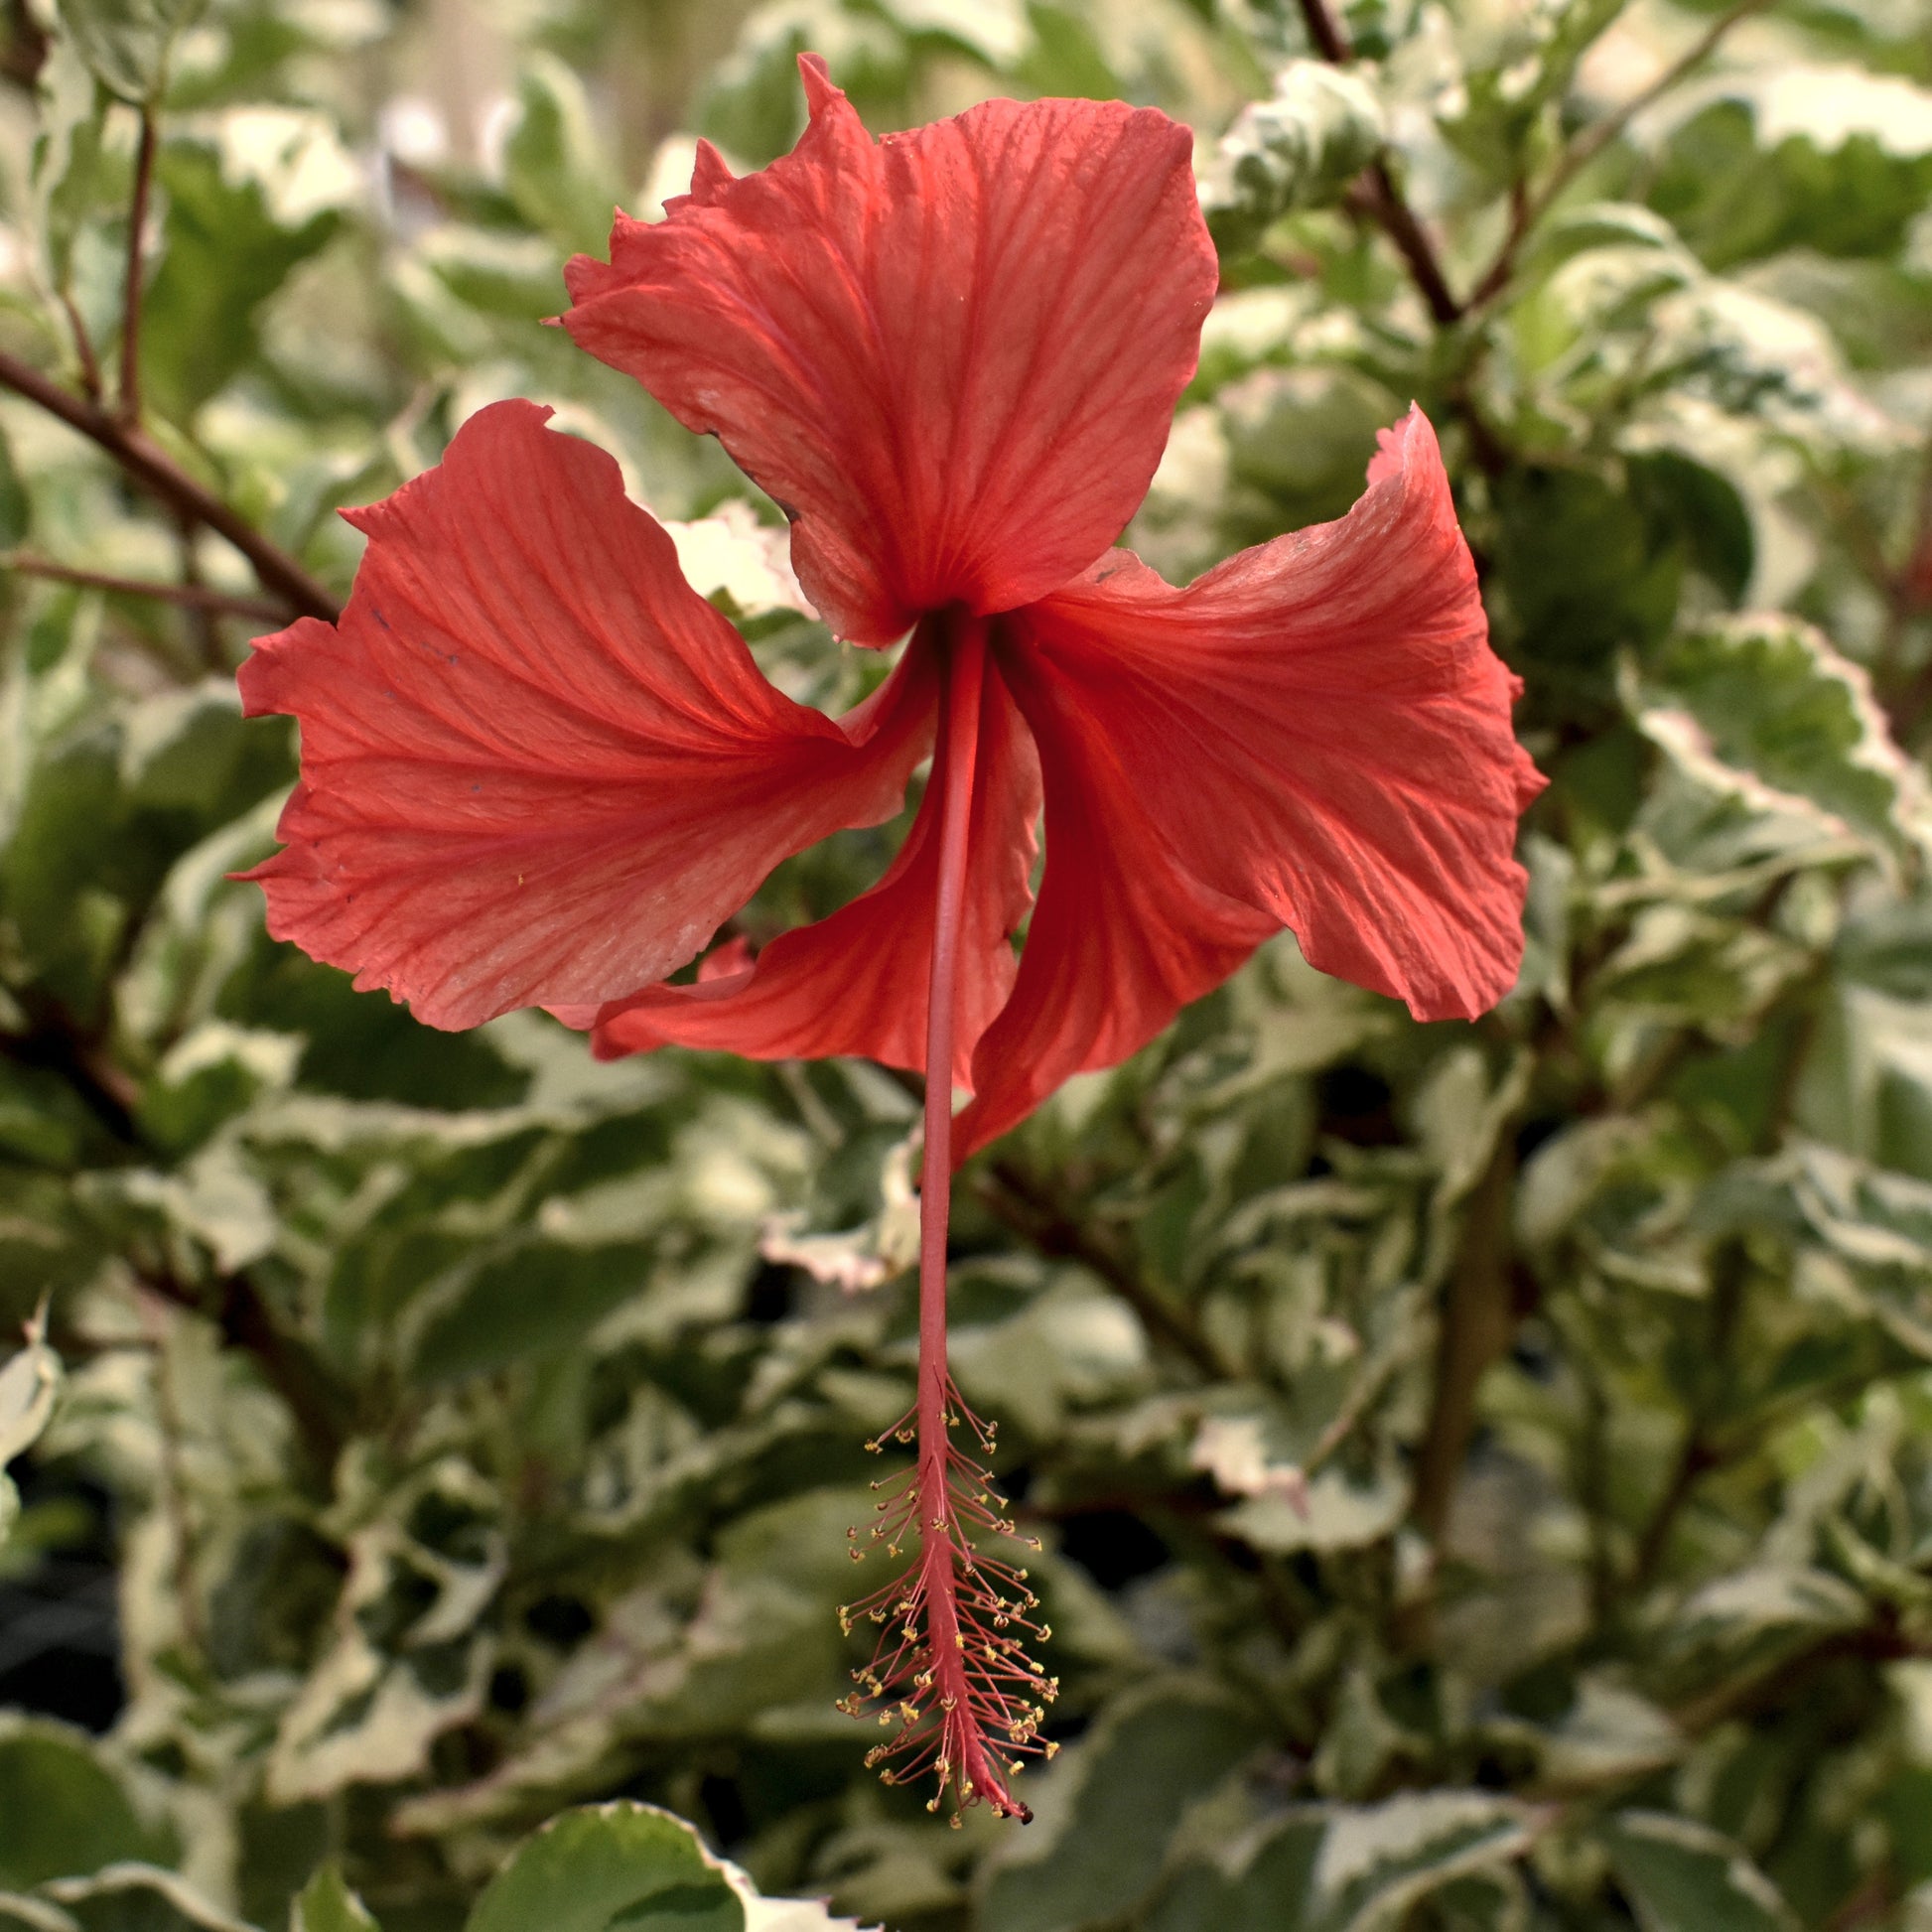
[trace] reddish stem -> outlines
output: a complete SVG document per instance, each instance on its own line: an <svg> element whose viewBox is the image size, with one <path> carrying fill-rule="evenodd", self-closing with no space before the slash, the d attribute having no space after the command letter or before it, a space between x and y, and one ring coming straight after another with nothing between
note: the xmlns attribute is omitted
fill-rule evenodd
<svg viewBox="0 0 1932 1932"><path fill-rule="evenodd" d="M939 870L928 995L923 1156L920 1192L919 1356L917 1410L923 1544L929 1557L935 1544L949 1548L949 1540L934 1536L927 1526L933 1516L943 1517L947 1400L946 1267L951 1175L952 1073L954 1050L958 950L986 657L984 621L967 619L951 628L939 733L944 748Z"/></svg>
<svg viewBox="0 0 1932 1932"><path fill-rule="evenodd" d="M1011 1752L1052 1754L1035 1733L1057 1687L1025 1652L1024 1642L1051 1634L1030 1614L1037 1607L1024 1570L975 1549L976 1535L1014 1536L981 1455L992 1455L995 1433L967 1410L947 1372L946 1259L951 1175L952 1085L959 947L987 655L985 621L952 614L929 621L912 647L939 650L946 670L932 785L938 786L940 859L929 983L921 1216L918 1381L915 1409L869 1447L881 1451L887 1438L917 1442L915 1467L888 1483L869 1539L853 1530L853 1556L863 1562L868 1544L883 1542L893 1558L916 1534L917 1554L906 1573L840 1614L846 1629L861 1617L883 1627L873 1665L853 1675L862 1690L841 1704L854 1717L874 1712L896 1734L868 1755L892 1784L932 1772L940 1786L927 1807L936 1811L950 1788L959 1806L983 1802L1005 1817L1030 1818L1008 1786L1021 1761ZM950 1433L962 1425L971 1443L962 1449Z"/></svg>
<svg viewBox="0 0 1932 1932"><path fill-rule="evenodd" d="M140 132L125 266L119 404L120 421L131 426L141 419L140 345L143 287L143 252L158 143L158 123L151 104L141 108Z"/></svg>
<svg viewBox="0 0 1932 1932"><path fill-rule="evenodd" d="M951 1136L958 950L986 657L984 621L969 619L952 625L940 730L947 754L941 814L940 860L928 993L923 1154L920 1190L919 1356L917 1387L917 1479L921 1572L929 1655L936 1662L941 1703L950 1695L959 1713L969 1708L958 1607L954 1591L955 1534L951 1504L947 1310L947 1256L952 1163ZM985 1748L978 1724L942 1725L940 1758L956 1766L962 1791L982 1794L1003 1816L1018 1811Z"/></svg>
<svg viewBox="0 0 1932 1932"><path fill-rule="evenodd" d="M94 400L76 396L10 353L0 349L0 386L26 397L98 445L137 483L181 513L215 530L247 558L264 587L285 601L290 610L334 621L342 615L336 601L290 557L230 506L195 481L141 428L124 423Z"/></svg>

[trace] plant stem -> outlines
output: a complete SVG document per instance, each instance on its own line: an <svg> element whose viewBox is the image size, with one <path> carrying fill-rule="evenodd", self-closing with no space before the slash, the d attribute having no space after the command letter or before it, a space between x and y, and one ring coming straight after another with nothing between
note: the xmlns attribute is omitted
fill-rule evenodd
<svg viewBox="0 0 1932 1932"><path fill-rule="evenodd" d="M1401 255L1435 323L1445 326L1460 321L1465 309L1452 293L1431 237L1398 189L1386 163L1378 160L1370 165L1348 198L1349 206L1359 208L1380 226Z"/></svg>
<svg viewBox="0 0 1932 1932"><path fill-rule="evenodd" d="M84 321L70 295L63 291L58 298L69 323L79 367L83 391L89 400L97 403L101 400L103 388L98 358Z"/></svg>
<svg viewBox="0 0 1932 1932"><path fill-rule="evenodd" d="M1432 239L1403 197L1386 163L1379 159L1366 168L1348 197L1349 205L1381 226L1403 258L1437 325L1456 323L1464 309L1451 292ZM1324 0L1300 0L1300 7L1311 42L1324 60L1335 66L1351 65L1356 53L1344 26Z"/></svg>
<svg viewBox="0 0 1932 1932"><path fill-rule="evenodd" d="M1514 1120L1502 1125L1489 1164L1467 1202L1462 1235L1445 1294L1434 1396L1427 1429L1417 1456L1413 1509L1416 1522L1433 1547L1440 1547L1447 1529L1455 1487L1475 1426L1477 1390L1485 1372L1508 1348L1514 1325L1507 1269L1509 1218L1516 1173Z"/></svg>
<svg viewBox="0 0 1932 1932"><path fill-rule="evenodd" d="M1736 0L1676 63L1612 113L1586 129L1566 148L1549 177L1534 195L1516 200L1505 241L1471 297L1470 307L1481 308L1494 299L1510 281L1521 245L1574 178L1626 128L1631 120L1673 88L1701 65L1739 22L1768 5L1770 0Z"/></svg>
<svg viewBox="0 0 1932 1932"><path fill-rule="evenodd" d="M117 594L156 600L192 609L270 622L281 620L286 607L268 600L229 593L210 586L123 577L66 565L28 553L13 553L0 560L5 568L25 576Z"/></svg>
<svg viewBox="0 0 1932 1932"><path fill-rule="evenodd" d="M140 134L135 171L125 268L118 412L122 422L132 427L141 417L139 354L143 286L143 246L151 196L158 137L157 119L151 105L140 109Z"/></svg>
<svg viewBox="0 0 1932 1932"><path fill-rule="evenodd" d="M222 500L193 479L142 430L83 397L76 396L14 355L0 351L0 383L43 408L103 449L138 483L177 512L211 528L247 558L263 587L282 600L288 612L335 621L341 614L337 602L292 558Z"/></svg>
<svg viewBox="0 0 1932 1932"><path fill-rule="evenodd" d="M1306 27L1318 53L1331 64L1339 66L1351 63L1355 57L1352 42L1345 28L1323 0L1299 0Z"/></svg>

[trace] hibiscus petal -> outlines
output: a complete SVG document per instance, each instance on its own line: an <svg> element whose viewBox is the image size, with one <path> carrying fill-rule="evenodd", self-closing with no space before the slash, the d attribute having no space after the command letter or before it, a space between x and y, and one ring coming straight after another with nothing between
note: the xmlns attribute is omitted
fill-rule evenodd
<svg viewBox="0 0 1932 1932"><path fill-rule="evenodd" d="M876 887L829 917L773 939L754 962L740 940L729 941L706 959L695 986L652 988L603 1009L595 1035L596 1051L605 1058L672 1043L725 1050L750 1058L859 1056L923 1071L946 750L943 741L917 815L894 863ZM1010 937L1028 912L1040 795L1039 763L1030 736L999 675L990 666L983 690L959 955L954 1085L970 1087L973 1047L1010 995L1017 967Z"/></svg>
<svg viewBox="0 0 1932 1932"><path fill-rule="evenodd" d="M1201 886L1166 849L1157 820L1140 801L1137 777L1111 757L1103 740L1063 729L1063 721L1022 699L1035 732L1045 778L1046 862L1012 996L978 1042L972 1071L976 1097L953 1125L954 1166L1026 1117L1074 1072L1117 1064L1158 1035L1184 1005L1222 983L1280 923Z"/></svg>
<svg viewBox="0 0 1932 1932"><path fill-rule="evenodd" d="M734 458L793 516L793 566L806 594L839 634L874 645L899 636L918 616L957 603L982 615L1010 609L1054 590L1101 555L1143 497L1168 434L1173 403L1196 365L1199 327L1216 291L1217 264L1196 205L1188 131L1154 110L1086 100L989 101L958 117L874 143L815 56L803 59L811 124L792 155L735 182L714 155L702 154L690 196L673 200L659 224L618 217L610 264L579 256L567 271L575 307L564 320L580 345L636 377L690 429L718 434Z"/></svg>
<svg viewBox="0 0 1932 1932"><path fill-rule="evenodd" d="M689 958L782 858L840 827L878 822L897 810L909 770L928 745L937 689L926 665L903 665L866 707L841 723L793 703L768 684L734 628L681 580L670 536L624 495L616 462L587 443L543 429L549 410L511 401L481 411L460 430L442 465L351 519L370 541L340 626L308 619L260 642L239 676L248 713L288 712L302 721L303 776L277 828L286 848L252 873L269 897L269 931L402 999L429 1025L459 1030L522 1005L592 1006L656 979Z"/></svg>
<svg viewBox="0 0 1932 1932"><path fill-rule="evenodd" d="M978 1100L960 1127L964 1153L1004 1131L1071 1072L1112 1063L1150 1039L1182 1004L1216 984L1269 930L1286 923L1316 967L1406 1001L1418 1018L1474 1017L1510 990L1520 962L1525 875L1513 859L1516 819L1543 783L1510 731L1515 680L1490 650L1475 578L1429 422L1416 410L1383 438L1366 492L1345 518L1255 547L1178 591L1124 552L1004 624L1000 661L1038 744L1046 775L1046 869L1013 1000L977 1052Z"/></svg>

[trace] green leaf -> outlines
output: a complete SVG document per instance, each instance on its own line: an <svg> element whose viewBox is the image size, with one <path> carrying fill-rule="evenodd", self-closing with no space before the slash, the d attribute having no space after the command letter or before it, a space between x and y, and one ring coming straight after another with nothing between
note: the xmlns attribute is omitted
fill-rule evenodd
<svg viewBox="0 0 1932 1932"><path fill-rule="evenodd" d="M1030 35L1025 11L1019 0L887 0L884 10L908 34L941 37L994 69L1009 68L1029 50Z"/></svg>
<svg viewBox="0 0 1932 1932"><path fill-rule="evenodd" d="M221 150L176 142L165 147L157 172L168 206L163 251L145 302L142 340L144 383L160 407L184 422L249 363L259 348L258 312L298 265L317 253L335 233L339 217L334 208L296 203L297 218L284 219L274 204L272 180L266 183L256 168L274 159L280 128L269 123L265 157L255 154L255 140L230 137Z"/></svg>
<svg viewBox="0 0 1932 1932"><path fill-rule="evenodd" d="M1383 386L1345 366L1315 365L1285 369L1261 367L1221 391L1219 402L1227 433L1232 477L1254 504L1253 524L1258 534L1342 514L1360 493L1379 430L1400 415L1400 405Z"/></svg>
<svg viewBox="0 0 1932 1932"><path fill-rule="evenodd" d="M637 1294L649 1280L655 1251L643 1243L573 1246L534 1244L514 1249L488 1261L424 1326L413 1353L416 1372L430 1385L455 1381L574 1349L603 1317Z"/></svg>
<svg viewBox="0 0 1932 1932"><path fill-rule="evenodd" d="M80 1932L78 1922L63 1909L41 1898L15 1893L0 1893L0 1932Z"/></svg>
<svg viewBox="0 0 1932 1932"><path fill-rule="evenodd" d="M80 1208L71 1174L0 1162L0 1318L25 1320L41 1298L83 1283L107 1260L110 1249L103 1231Z"/></svg>
<svg viewBox="0 0 1932 1932"><path fill-rule="evenodd" d="M303 1050L303 1040L289 1035L242 1029L223 1021L207 1021L186 1033L166 1054L142 1093L136 1115L145 1136L157 1147L184 1153L202 1145L223 1122L245 1110L258 1094L288 1087Z"/></svg>
<svg viewBox="0 0 1932 1932"><path fill-rule="evenodd" d="M0 1716L0 1885L23 1890L67 1875L90 1873L121 1861L138 1861L164 1855L165 1841L140 1820L116 1776L103 1763L85 1734L49 1722Z"/></svg>
<svg viewBox="0 0 1932 1932"><path fill-rule="evenodd" d="M1645 1932L1795 1932L1797 1921L1772 1884L1734 1842L1690 1820L1663 1814L1629 1811L1616 1814L1593 1833L1607 1854L1618 1885L1632 1905Z"/></svg>
<svg viewBox="0 0 1932 1932"><path fill-rule="evenodd" d="M1527 264L1534 271L1548 271L1579 254L1593 250L1656 250L1667 259L1682 255L1680 239L1669 221L1640 204L1603 200L1553 212L1533 237Z"/></svg>
<svg viewBox="0 0 1932 1932"><path fill-rule="evenodd" d="M1884 255L1894 250L1932 186L1932 94L1901 76L1784 62L1747 68L1685 94L1672 118L1678 122L1661 157L1650 197L1715 268L1801 246L1836 255Z"/></svg>
<svg viewBox="0 0 1932 1932"><path fill-rule="evenodd" d="M1932 1002L1932 898L1923 897L1903 903L1879 902L1860 909L1842 926L1834 954L1838 970L1847 981L1905 1003Z"/></svg>
<svg viewBox="0 0 1932 1932"><path fill-rule="evenodd" d="M10 548L24 542L31 525L31 502L24 483L15 464L10 443L4 432L0 430L0 548Z"/></svg>
<svg viewBox="0 0 1932 1932"><path fill-rule="evenodd" d="M539 53L525 61L518 91L519 118L504 147L503 187L520 214L533 227L568 249L603 251L619 198L615 172L595 138L592 115L582 82L568 67L554 58Z"/></svg>
<svg viewBox="0 0 1932 1932"><path fill-rule="evenodd" d="M1527 1852L1531 1844L1530 1815L1519 1804L1487 1793L1450 1791L1401 1795L1379 1806L1331 1812L1311 1870L1306 1908L1308 1932L1368 1932L1397 1923L1414 1904L1441 1887L1471 1874L1507 1864Z"/></svg>
<svg viewBox="0 0 1932 1932"><path fill-rule="evenodd" d="M1123 88L1093 28L1076 8L1030 0L1026 11L1035 42L1020 65L1019 75L1025 85L1042 94L1064 97L1110 99L1119 97Z"/></svg>
<svg viewBox="0 0 1932 1932"><path fill-rule="evenodd" d="M1391 1535L1400 1524L1409 1502L1409 1478L1392 1462L1364 1470L1345 1469L1332 1462L1321 1469L1298 1492L1279 1486L1269 1493L1253 1495L1215 1518L1219 1526L1259 1550L1280 1556L1303 1550L1331 1551L1365 1547Z"/></svg>
<svg viewBox="0 0 1932 1932"><path fill-rule="evenodd" d="M1656 678L1668 697L1694 718L1718 758L1773 787L1808 800L1879 849L1918 862L1932 856L1932 816L1924 775L1896 745L1863 670L1843 656L1817 628L1794 618L1753 616L1677 635L1655 659Z"/></svg>
<svg viewBox="0 0 1932 1932"><path fill-rule="evenodd" d="M1563 93L1587 49L1623 12L1623 0L1562 0L1516 17L1504 31L1501 48L1484 47L1484 58L1466 68L1458 84L1443 89L1435 104L1435 117L1442 135L1461 156L1498 184L1524 172L1524 151L1544 126L1550 109Z"/></svg>
<svg viewBox="0 0 1932 1932"><path fill-rule="evenodd" d="M1202 187L1202 205L1217 243L1225 252L1251 246L1272 222L1291 209L1325 207L1338 200L1349 182L1376 157L1386 137L1383 107L1372 83L1360 73L1317 61L1296 61L1281 69L1270 98L1244 108L1219 145Z"/></svg>
<svg viewBox="0 0 1932 1932"><path fill-rule="evenodd" d="M207 1900L175 1872L135 1861L112 1863L91 1876L49 1881L47 1893L69 1911L85 1932L257 1932Z"/></svg>
<svg viewBox="0 0 1932 1932"><path fill-rule="evenodd" d="M206 1250L219 1271L230 1272L247 1266L273 1251L280 1229L274 1202L260 1175L250 1168L235 1145L218 1137L201 1148L184 1166L172 1172L144 1169L103 1171L92 1176L92 1200L104 1209L118 1209L132 1224L155 1224L187 1237Z"/></svg>
<svg viewBox="0 0 1932 1932"><path fill-rule="evenodd" d="M1897 434L1888 420L1848 377L1841 348L1821 322L1801 309L1734 281L1703 276L1654 304L1646 319L1652 337L1638 351L1650 360L1647 387L1673 393L1672 414L1686 414L1702 403L1809 448L1869 453L1883 450Z"/></svg>
<svg viewBox="0 0 1932 1932"><path fill-rule="evenodd" d="M60 22L101 82L121 99L137 104L156 102L165 88L170 59L178 39L204 12L208 0L60 0Z"/></svg>
<svg viewBox="0 0 1932 1932"><path fill-rule="evenodd" d="M381 1932L378 1923L346 1885L338 1867L332 1863L320 1868L294 1902L290 1932Z"/></svg>
<svg viewBox="0 0 1932 1932"><path fill-rule="evenodd" d="M494 1493L468 1463L450 1455L380 1497L373 1519L347 1538L348 1575L341 1597L335 1641L322 1652L283 1715L264 1770L270 1795L280 1805L323 1799L352 1784L394 1782L423 1772L437 1739L482 1712L496 1645L484 1616L501 1583L505 1561Z"/></svg>
<svg viewBox="0 0 1932 1932"><path fill-rule="evenodd" d="M1815 1285L1839 1293L1883 1324L1900 1343L1922 1358L1932 1358L1932 1175L1912 1176L1878 1170L1828 1148L1800 1145L1784 1165L1790 1200L1819 1251L1809 1256ZM1922 1062L1916 1068L1922 1096L1932 1084L1932 1067ZM1925 1161L1923 1138L1899 1152Z"/></svg>
<svg viewBox="0 0 1932 1932"><path fill-rule="evenodd" d="M1576 1684L1575 1693L1562 1711L1537 1724L1514 1718L1496 1721L1495 1730L1537 1752L1541 1778L1553 1786L1598 1784L1651 1771L1676 1760L1687 1749L1685 1736L1660 1708L1626 1687L1599 1674L1587 1674Z"/></svg>
<svg viewBox="0 0 1932 1932"><path fill-rule="evenodd" d="M235 686L231 678L207 678L187 687L152 697L128 709L121 734L121 783L131 798L140 805L212 813L225 799L238 764L251 753L263 751L262 735L253 732L241 718Z"/></svg>
<svg viewBox="0 0 1932 1932"><path fill-rule="evenodd" d="M246 110L226 117L214 145L169 141L156 174L169 206L159 266L147 292L141 326L141 379L161 409L184 422L247 366L261 345L260 311L291 274L337 234L346 159L328 129L293 110Z"/></svg>
<svg viewBox="0 0 1932 1932"><path fill-rule="evenodd" d="M642 1804L621 1802L562 1814L521 1847L484 1891L466 1924L470 1932L747 1932L748 1916L742 1899L687 1824L668 1813Z"/></svg>
<svg viewBox="0 0 1932 1932"><path fill-rule="evenodd" d="M1381 1932L1407 1922L1405 1915L1431 1894L1483 1876L1507 1883L1508 1867L1531 1847L1530 1813L1506 1799L1478 1792L1441 1791L1405 1795L1373 1807L1305 1807L1239 1842L1224 1854L1183 1866L1147 1920L1147 1932L1272 1932L1291 1925L1298 1932Z"/></svg>
<svg viewBox="0 0 1932 1932"><path fill-rule="evenodd" d="M1668 448L1628 458L1627 469L1634 494L1650 516L1675 528L1681 535L1691 562L1732 605L1744 596L1756 566L1756 538L1749 509L1736 484L1728 477L1688 455Z"/></svg>
<svg viewBox="0 0 1932 1932"><path fill-rule="evenodd" d="M89 1013L102 996L106 974L127 915L124 901L111 890L128 859L127 814L118 786L113 743L106 733L93 731L69 739L34 761L24 775L12 840L0 852L0 900L13 922L22 967L54 988L72 1010Z"/></svg>
<svg viewBox="0 0 1932 1932"><path fill-rule="evenodd" d="M1750 1674L1770 1669L1783 1658L1836 1633L1857 1630L1869 1615L1863 1594L1830 1572L1767 1561L1721 1576L1694 1592L1665 1636L1665 1649L1700 1685L1710 1685L1720 1664L1728 1673Z"/></svg>
<svg viewBox="0 0 1932 1932"><path fill-rule="evenodd" d="M1932 1180L1932 1140L1926 1131L1932 1119L1932 1012L1919 994L1900 995L1858 980L1848 971L1833 987L1804 1069L1795 1109L1802 1130L1848 1154L1924 1181ZM1907 984L1921 967L1899 959L1872 962L1894 985ZM1922 915L1893 923L1893 932L1909 936Z"/></svg>
<svg viewBox="0 0 1932 1932"><path fill-rule="evenodd" d="M563 263L560 248L545 236L453 222L429 230L418 242L414 259L429 269L451 294L482 314L530 324L557 312Z"/></svg>
<svg viewBox="0 0 1932 1932"><path fill-rule="evenodd" d="M1006 1932L1063 1932L1127 1915L1155 1885L1187 1805L1206 1795L1239 1765L1257 1739L1254 1718L1213 1691L1156 1685L1119 1703L1027 1793L1036 1816L1027 1835L1000 1849L984 1898L982 1919Z"/></svg>
<svg viewBox="0 0 1932 1932"><path fill-rule="evenodd" d="M27 1324L26 1344L0 1368L0 1545L4 1545L19 1508L18 1493L5 1467L36 1441L52 1416L62 1385L62 1363L55 1351L44 1343L44 1311Z"/></svg>
<svg viewBox="0 0 1932 1932"><path fill-rule="evenodd" d="M1295 1815L1233 1849L1226 1862L1193 1862L1178 1868L1146 1920L1146 1932L1279 1932L1285 1924L1298 1923L1326 1825L1321 1813L1310 1812Z"/></svg>
<svg viewBox="0 0 1932 1932"><path fill-rule="evenodd" d="M1665 755L1632 831L1672 869L1643 894L1651 901L1620 950L1623 971L1691 952L1698 943L1708 952L1784 951L1793 967L1804 964L1803 951L1768 928L1745 926L1719 913L1701 914L1695 907L1712 895L1704 880L1763 885L1789 871L1870 859L1873 849L1838 816L1802 793L1785 790L1717 756L1700 721L1679 706L1644 702L1631 679L1627 696L1644 736Z"/></svg>
<svg viewBox="0 0 1932 1932"><path fill-rule="evenodd" d="M125 166L106 153L103 131L112 100L69 35L56 37L38 77L38 122L32 160L33 227L51 283L62 292L73 292L83 236L111 194L124 201Z"/></svg>
<svg viewBox="0 0 1932 1932"><path fill-rule="evenodd" d="M1542 663L1568 668L1602 663L1619 645L1649 643L1663 635L1675 616L1684 560L1678 532L1602 477L1584 470L1529 468L1512 472L1499 485L1501 518L1500 573L1525 651Z"/></svg>
<svg viewBox="0 0 1932 1932"><path fill-rule="evenodd" d="M1052 1283L1004 1320L982 1323L961 1321L955 1326L952 1357L956 1373L971 1403L1028 1431L1046 1437L1064 1426L1065 1415L1145 1382L1148 1370L1146 1341L1136 1318L1116 1301L1075 1278ZM909 1230L915 1248L916 1227Z"/></svg>

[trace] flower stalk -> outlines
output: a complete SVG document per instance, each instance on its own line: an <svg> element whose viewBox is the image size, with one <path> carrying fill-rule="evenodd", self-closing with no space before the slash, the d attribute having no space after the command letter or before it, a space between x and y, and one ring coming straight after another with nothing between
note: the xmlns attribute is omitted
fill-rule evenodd
<svg viewBox="0 0 1932 1932"><path fill-rule="evenodd" d="M996 1450L996 1425L984 1424L961 1400L947 1370L946 1267L952 1159L952 1091L959 944L987 655L987 621L946 613L923 626L946 665L933 783L942 786L936 912L929 979L922 1175L917 1398L913 1410L867 1447L882 1453L887 1440L917 1442L914 1463L897 1478L877 1482L879 1519L867 1537L852 1531L854 1561L863 1562L875 1542L897 1561L910 1544L917 1550L904 1574L839 1614L848 1634L861 1618L882 1627L875 1657L839 1708L897 1730L867 1755L889 1785L932 1774L938 1785L926 1808L936 1812L951 1793L955 1828L965 1806L984 1801L1002 1816L1031 1819L1010 1788L1026 1754L1053 1754L1036 1732L1058 1689L1025 1647L1050 1637L1024 1568L976 1549L975 1536L1016 1537L986 1461Z"/></svg>

